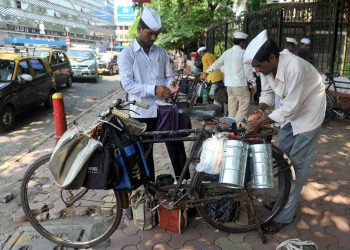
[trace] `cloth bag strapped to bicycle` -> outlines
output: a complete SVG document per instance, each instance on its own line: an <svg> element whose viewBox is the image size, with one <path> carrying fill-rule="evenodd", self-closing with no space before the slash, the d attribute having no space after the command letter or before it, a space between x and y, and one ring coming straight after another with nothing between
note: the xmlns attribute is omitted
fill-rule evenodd
<svg viewBox="0 0 350 250"><path fill-rule="evenodd" d="M158 131L176 131L184 129L191 129L192 127L190 118L188 115L182 114L179 113L179 109L185 107L183 108L188 108L190 103L186 102L175 102L173 101L172 105L158 106L157 113L158 118L158 122L155 130ZM167 137L166 135L164 136L156 136L159 138L163 137Z"/></svg>
<svg viewBox="0 0 350 250"><path fill-rule="evenodd" d="M118 136L115 130L111 125L105 123L100 126L96 128L98 130L94 133L97 139L102 142L103 146L101 149L95 151L91 158L89 160L86 165L87 171L83 185L85 187L91 189L110 189L115 187L119 183L120 179L120 173L118 164L117 159L113 156L116 149L116 141Z"/></svg>
<svg viewBox="0 0 350 250"><path fill-rule="evenodd" d="M223 83L219 83L221 84L218 84L218 87L215 91L214 97L215 101L219 102L220 103L226 103L227 105L228 101L228 97L227 88Z"/></svg>
<svg viewBox="0 0 350 250"><path fill-rule="evenodd" d="M133 216L133 221L136 227L137 227L142 230L146 230L150 229L154 227L156 223L155 222L156 210L150 210L155 207L156 203L155 203L153 195L146 191L143 184L137 188L137 189L132 191L132 193L130 197L130 206L132 210Z"/></svg>
<svg viewBox="0 0 350 250"><path fill-rule="evenodd" d="M150 177L150 172L147 164L145 158L143 150L140 144L134 136L130 132L127 127L126 123L121 120L116 120L118 119L114 118L110 121L119 125L117 126L124 128L115 139L115 141L117 148L115 152L115 156L117 160L119 168L120 178L119 184L115 188L118 190L130 190L136 188L142 184L145 178Z"/></svg>
<svg viewBox="0 0 350 250"><path fill-rule="evenodd" d="M88 136L80 131L76 128L74 128L66 131L60 139L55 147L50 159L49 168L59 187L67 189L79 189L83 184L86 174L87 169L85 166L86 163L96 150L102 148L102 143Z"/></svg>

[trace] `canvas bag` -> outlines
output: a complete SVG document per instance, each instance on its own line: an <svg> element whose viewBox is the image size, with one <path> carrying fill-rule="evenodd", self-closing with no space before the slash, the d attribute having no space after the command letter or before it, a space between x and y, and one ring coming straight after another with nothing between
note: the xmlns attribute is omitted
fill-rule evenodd
<svg viewBox="0 0 350 250"><path fill-rule="evenodd" d="M158 214L159 224L160 227L174 233L181 234L183 230L187 227L188 220L187 213L187 208L186 210L178 209L168 210L160 206L157 210L158 210Z"/></svg>
<svg viewBox="0 0 350 250"><path fill-rule="evenodd" d="M200 161L197 165L195 170L198 172L204 172L208 174L219 174L223 164L225 142L226 140L225 135L220 133L214 135L210 138L207 139L203 142L202 149L200 157Z"/></svg>
<svg viewBox="0 0 350 250"><path fill-rule="evenodd" d="M142 230L147 230L153 228L155 225L155 220L156 212L155 210L151 211L151 209L155 207L156 203L155 203L153 195L149 193L147 193L143 185L142 185L136 189L132 191L132 193L130 197L130 206L132 210L133 216L133 221L136 227L137 227Z"/></svg>
<svg viewBox="0 0 350 250"><path fill-rule="evenodd" d="M83 167L89 159L96 150L102 148L102 143L86 135L80 131L76 127L65 132L56 145L50 159L49 168L59 187L67 189L77 189L81 187L84 181L86 173L86 167Z"/></svg>

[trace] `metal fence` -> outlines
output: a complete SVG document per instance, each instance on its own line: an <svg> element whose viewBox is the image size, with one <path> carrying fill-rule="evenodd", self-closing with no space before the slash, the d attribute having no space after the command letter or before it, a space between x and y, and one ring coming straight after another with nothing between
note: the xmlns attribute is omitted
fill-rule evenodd
<svg viewBox="0 0 350 250"><path fill-rule="evenodd" d="M238 17L234 21L228 22L208 30L207 35L207 46L210 51L220 54L228 48L232 46L232 35L234 31L243 31L249 34L248 41L257 35L262 29L267 29L271 38L277 43L282 50L285 46L285 37L293 37L299 41L304 37L309 37L312 43L311 47L314 66L321 72L326 72L339 71L343 75L350 76L350 2L346 0L317 0L311 3L292 3L273 5L267 5L258 11L246 14L242 17Z"/></svg>

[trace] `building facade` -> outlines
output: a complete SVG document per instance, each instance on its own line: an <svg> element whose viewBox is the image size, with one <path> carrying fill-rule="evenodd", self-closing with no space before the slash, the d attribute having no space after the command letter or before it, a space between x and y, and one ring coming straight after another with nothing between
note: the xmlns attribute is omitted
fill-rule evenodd
<svg viewBox="0 0 350 250"><path fill-rule="evenodd" d="M87 44L93 47L102 46L108 46L111 40L115 40L114 9L114 0L0 0L0 44L13 44L40 43L56 45Z"/></svg>

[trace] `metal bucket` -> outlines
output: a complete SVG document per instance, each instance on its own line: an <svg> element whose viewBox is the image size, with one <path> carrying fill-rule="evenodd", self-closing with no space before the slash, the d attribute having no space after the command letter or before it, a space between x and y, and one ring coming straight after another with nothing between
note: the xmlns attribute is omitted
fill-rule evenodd
<svg viewBox="0 0 350 250"><path fill-rule="evenodd" d="M228 140L224 149L224 163L222 168L220 174L219 182L232 185L234 187L240 188L244 187L244 183L246 167L247 162L249 145L243 141L233 140Z"/></svg>
<svg viewBox="0 0 350 250"><path fill-rule="evenodd" d="M273 188L274 183L273 180L274 178L272 170L272 153L271 144L253 144L249 146L249 158L251 169L251 186L254 188Z"/></svg>

